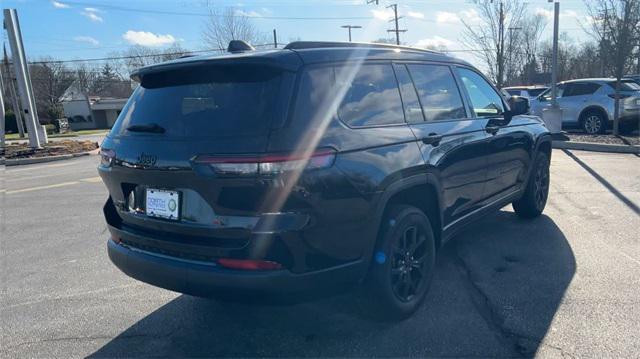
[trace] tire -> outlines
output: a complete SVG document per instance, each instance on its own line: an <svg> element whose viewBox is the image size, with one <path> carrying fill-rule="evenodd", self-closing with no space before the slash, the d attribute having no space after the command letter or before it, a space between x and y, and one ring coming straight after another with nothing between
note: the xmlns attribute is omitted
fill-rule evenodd
<svg viewBox="0 0 640 359"><path fill-rule="evenodd" d="M365 291L363 299L370 315L378 319L384 320L397 321L407 318L417 310L424 299L432 281L435 264L435 240L432 227L428 218L422 211L415 207L404 205L394 205L385 214L369 273L365 283ZM407 265L410 260L411 264Z"/></svg>
<svg viewBox="0 0 640 359"><path fill-rule="evenodd" d="M515 212L520 218L533 218L539 216L544 210L548 197L550 179L549 166L549 158L547 154L543 152L539 152L534 163L534 168L532 168L524 195L518 200L513 202L512 205Z"/></svg>
<svg viewBox="0 0 640 359"><path fill-rule="evenodd" d="M589 111L583 115L581 122L581 126L585 133L590 134L602 134L606 132L607 126L607 121L601 112L597 111Z"/></svg>

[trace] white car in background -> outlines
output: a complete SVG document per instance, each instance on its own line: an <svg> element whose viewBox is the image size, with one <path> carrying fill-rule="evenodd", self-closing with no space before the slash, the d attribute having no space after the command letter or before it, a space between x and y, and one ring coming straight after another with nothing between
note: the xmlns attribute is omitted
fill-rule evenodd
<svg viewBox="0 0 640 359"><path fill-rule="evenodd" d="M558 84L557 100L562 112L562 127L579 127L589 134L605 133L607 129L612 127L614 115L615 95L615 79L609 78L594 78L565 81ZM620 104L620 131L625 132L632 131L637 128L640 121L640 85L630 79L623 79L621 83ZM542 117L543 110L551 105L551 89L548 89L535 99L530 101L531 114Z"/></svg>
<svg viewBox="0 0 640 359"><path fill-rule="evenodd" d="M545 86L513 86L509 87L502 88L512 96L518 96L528 98L529 100L533 100L538 96L549 88Z"/></svg>

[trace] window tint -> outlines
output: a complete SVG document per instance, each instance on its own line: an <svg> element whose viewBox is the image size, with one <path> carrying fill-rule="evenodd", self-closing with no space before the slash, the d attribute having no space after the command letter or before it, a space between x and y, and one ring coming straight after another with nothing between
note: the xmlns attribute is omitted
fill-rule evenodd
<svg viewBox="0 0 640 359"><path fill-rule="evenodd" d="M632 80L622 80L620 84L620 90L625 91L640 91L640 84ZM608 84L611 88L615 89L617 83L613 82L608 83Z"/></svg>
<svg viewBox="0 0 640 359"><path fill-rule="evenodd" d="M426 121L430 121L450 119L458 119L466 117L463 103L452 73L447 66L435 65L408 65L409 70L416 86L425 116Z"/></svg>
<svg viewBox="0 0 640 359"><path fill-rule="evenodd" d="M507 89L506 92L512 96L520 96L521 92L521 90L509 89Z"/></svg>
<svg viewBox="0 0 640 359"><path fill-rule="evenodd" d="M590 95L597 91L600 87L600 85L595 83L570 83L565 85L566 86L562 96L564 97L568 97L586 95Z"/></svg>
<svg viewBox="0 0 640 359"><path fill-rule="evenodd" d="M502 114L504 111L503 103L501 98L498 94L484 78L475 72L464 68L460 68L459 71L463 83L470 97L473 108L477 117L489 117Z"/></svg>
<svg viewBox="0 0 640 359"><path fill-rule="evenodd" d="M293 115L293 125L307 128L311 128L318 125L323 121L327 121L327 108L331 107L333 96L336 92L335 84L334 67L328 65L327 67L308 68L301 76L300 83L296 96L296 103ZM329 114L332 118L336 114Z"/></svg>
<svg viewBox="0 0 640 359"><path fill-rule="evenodd" d="M186 70L176 70L146 75L123 109L114 126L111 133L121 135L134 135L126 129L133 125L143 125L156 124L164 129L164 137L208 137L262 134L266 133L275 108L281 73L267 68L256 66L217 67L213 66Z"/></svg>
<svg viewBox="0 0 640 359"><path fill-rule="evenodd" d="M340 89L344 86L349 86L338 110L339 117L350 126L357 127L404 123L403 110L397 83L394 73L390 64L366 64L359 67L347 66L336 68L336 80ZM342 79L350 78L354 71L356 72L351 83L341 83Z"/></svg>
<svg viewBox="0 0 640 359"><path fill-rule="evenodd" d="M530 96L535 97L536 97L542 93L547 89L545 88L537 88L535 89L529 89L528 92Z"/></svg>
<svg viewBox="0 0 640 359"><path fill-rule="evenodd" d="M424 122L424 118L421 106L417 96L413 82L405 66L406 65L395 65L394 68L400 87L406 121L412 123L417 123Z"/></svg>

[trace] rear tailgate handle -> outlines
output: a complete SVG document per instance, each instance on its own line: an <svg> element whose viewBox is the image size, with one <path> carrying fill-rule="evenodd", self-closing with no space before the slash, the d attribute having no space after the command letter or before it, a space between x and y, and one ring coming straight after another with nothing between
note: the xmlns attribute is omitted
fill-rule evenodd
<svg viewBox="0 0 640 359"><path fill-rule="evenodd" d="M429 135L421 139L424 144L432 145L433 147L438 146L443 137L442 135L438 135L434 133L430 133Z"/></svg>

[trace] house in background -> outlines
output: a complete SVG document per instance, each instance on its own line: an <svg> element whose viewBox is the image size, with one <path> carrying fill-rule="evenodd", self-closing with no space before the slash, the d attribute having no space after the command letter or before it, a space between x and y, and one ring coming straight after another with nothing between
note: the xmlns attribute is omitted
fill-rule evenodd
<svg viewBox="0 0 640 359"><path fill-rule="evenodd" d="M63 109L65 117L69 120L69 126L71 130L97 129L107 129L112 127L114 123L128 99L126 98L118 98L94 96L88 95L79 90L77 84L73 83L63 94L60 99Z"/></svg>

